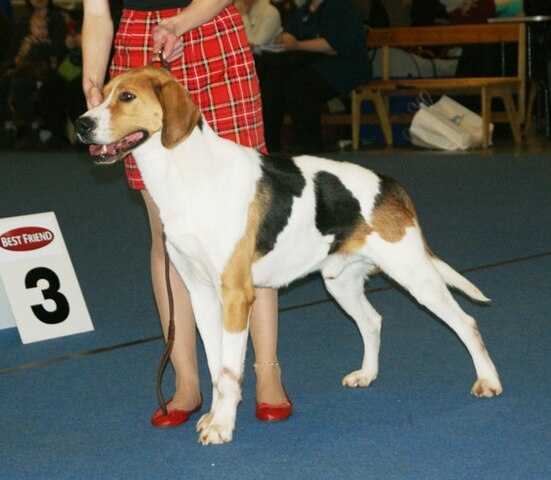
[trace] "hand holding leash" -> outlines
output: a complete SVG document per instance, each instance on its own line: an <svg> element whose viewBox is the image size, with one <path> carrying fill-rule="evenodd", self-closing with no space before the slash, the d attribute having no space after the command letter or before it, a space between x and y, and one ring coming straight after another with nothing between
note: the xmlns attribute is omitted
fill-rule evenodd
<svg viewBox="0 0 551 480"><path fill-rule="evenodd" d="M161 53L167 63L171 63L182 56L183 52L183 45L179 36L177 35L175 26L167 22L163 22L154 27L152 32L153 46L153 53L152 61L160 61Z"/></svg>
<svg viewBox="0 0 551 480"><path fill-rule="evenodd" d="M165 69L166 71L170 72L170 64L165 58L163 53L163 49L162 48L155 54L154 54L150 62L149 61L149 65L152 65L157 62L160 63L161 68ZM156 59L154 58L157 57Z"/></svg>

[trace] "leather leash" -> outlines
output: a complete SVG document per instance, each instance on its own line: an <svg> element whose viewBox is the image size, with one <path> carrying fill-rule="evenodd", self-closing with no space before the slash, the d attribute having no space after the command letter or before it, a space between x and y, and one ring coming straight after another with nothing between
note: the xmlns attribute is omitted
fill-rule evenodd
<svg viewBox="0 0 551 480"><path fill-rule="evenodd" d="M170 261L166 244L166 235L163 228L163 240L165 267L165 277L169 310L169 322L166 343L160 362L157 373L157 397L160 409L163 415L168 416L167 404L162 393L162 378L173 348L175 335L174 312L174 301L170 278ZM162 68L170 72L170 66L163 56L163 47L158 51L159 62ZM152 58L149 64L157 63Z"/></svg>
<svg viewBox="0 0 551 480"><path fill-rule="evenodd" d="M170 261L166 245L166 236L163 231L163 239L165 263L165 277L167 292L169 311L169 323L166 344L160 362L157 374L157 396L160 408L164 416L168 415L168 412L165 400L162 393L162 377L167 364L174 344L175 333L174 314L174 301L170 278Z"/></svg>
<svg viewBox="0 0 551 480"><path fill-rule="evenodd" d="M156 63L160 63L161 68L165 69L166 71L170 72L171 68L169 63L168 63L164 57L163 53L164 43L161 49L157 52L158 60L158 61L153 59L153 55L148 65L152 65Z"/></svg>

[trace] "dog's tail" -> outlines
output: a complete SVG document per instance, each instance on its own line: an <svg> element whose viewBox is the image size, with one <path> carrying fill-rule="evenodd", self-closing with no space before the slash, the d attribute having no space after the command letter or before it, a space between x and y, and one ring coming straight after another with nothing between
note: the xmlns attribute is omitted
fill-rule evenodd
<svg viewBox="0 0 551 480"><path fill-rule="evenodd" d="M432 263L443 278L446 284L463 292L473 299L482 302L488 302L490 301L476 286L438 257L431 255Z"/></svg>

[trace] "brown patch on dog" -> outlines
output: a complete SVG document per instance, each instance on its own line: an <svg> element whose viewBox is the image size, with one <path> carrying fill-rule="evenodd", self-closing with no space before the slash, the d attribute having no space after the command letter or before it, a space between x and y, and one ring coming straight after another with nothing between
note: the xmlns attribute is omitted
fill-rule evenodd
<svg viewBox="0 0 551 480"><path fill-rule="evenodd" d="M135 131L144 130L151 134L162 129L162 109L155 93L151 87L151 79L150 75L140 76L133 74L125 74L112 80L106 87L103 94L105 99L112 95L108 107L111 119L110 126L112 140L118 140ZM136 95L134 101L123 101L123 94Z"/></svg>
<svg viewBox="0 0 551 480"><path fill-rule="evenodd" d="M172 80L163 84L160 89L159 97L163 112L163 120L162 125L161 141L164 147L169 149L173 148L187 138L191 133L198 122L201 115L198 107L194 104L185 88L176 81Z"/></svg>
<svg viewBox="0 0 551 480"><path fill-rule="evenodd" d="M231 380L239 385L242 383L242 378L233 371L227 367L223 367L221 372L221 376L225 375L229 377Z"/></svg>
<svg viewBox="0 0 551 480"><path fill-rule="evenodd" d="M337 251L339 253L351 253L355 252L359 250L365 245L367 240L367 236L371 234L374 230L365 222L359 222L356 226L353 232L343 243Z"/></svg>
<svg viewBox="0 0 551 480"><path fill-rule="evenodd" d="M489 356L483 340L477 325L473 318L473 324L471 327L478 343L479 349L484 355Z"/></svg>
<svg viewBox="0 0 551 480"><path fill-rule="evenodd" d="M252 265L259 255L256 251L256 238L267 200L270 193L258 183L255 197L249 207L247 223L244 235L236 245L234 250L227 263L221 276L221 286L224 309L224 327L227 331L236 333L241 332L246 328L252 304L255 298L254 288L252 276Z"/></svg>
<svg viewBox="0 0 551 480"><path fill-rule="evenodd" d="M223 320L225 329L230 332L237 333L244 331L247 325L251 307L255 297L254 289L252 279L251 265L249 251L247 247L242 245L240 241L226 266L222 275Z"/></svg>
<svg viewBox="0 0 551 480"><path fill-rule="evenodd" d="M371 225L374 231L378 233L384 240L393 243L400 241L405 234L406 228L414 226L417 218L416 210L413 202L403 187L393 181L386 186L375 206L372 212Z"/></svg>

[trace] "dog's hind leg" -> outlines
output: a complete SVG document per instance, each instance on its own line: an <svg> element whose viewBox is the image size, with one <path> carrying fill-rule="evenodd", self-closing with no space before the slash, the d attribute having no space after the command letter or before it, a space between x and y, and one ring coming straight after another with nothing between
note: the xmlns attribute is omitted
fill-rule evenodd
<svg viewBox="0 0 551 480"><path fill-rule="evenodd" d="M328 291L348 315L352 317L358 326L364 345L364 355L361 369L352 372L344 377L342 381L344 386L353 387L366 387L378 376L378 360L380 344L380 334L382 322L382 318L369 303L364 292L364 283L367 275L374 269L373 265L361 259L348 263L345 256L334 255L321 272Z"/></svg>
<svg viewBox="0 0 551 480"><path fill-rule="evenodd" d="M464 312L452 296L448 289L444 280L426 251L420 238L419 230L410 231L400 242L378 246L384 248L384 255L380 256L379 266L389 275L413 295L415 299L446 323L458 336L464 344L471 355L478 378L470 392L474 395L480 397L490 397L498 395L502 392L502 387L495 367L486 349L475 320Z"/></svg>

